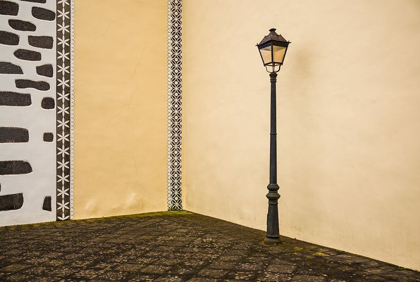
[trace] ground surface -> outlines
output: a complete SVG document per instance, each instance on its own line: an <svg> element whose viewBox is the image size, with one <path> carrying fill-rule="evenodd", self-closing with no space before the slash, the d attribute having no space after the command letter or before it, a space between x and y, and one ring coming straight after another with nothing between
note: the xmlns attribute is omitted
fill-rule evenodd
<svg viewBox="0 0 420 282"><path fill-rule="evenodd" d="M185 212L174 212L102 219L10 227L0 228L0 281L169 281L285 281L302 282L306 281L319 282L360 281L420 281L420 273L401 268L381 262L283 237L281 246L266 246L262 244L264 232L248 228L212 218Z"/></svg>

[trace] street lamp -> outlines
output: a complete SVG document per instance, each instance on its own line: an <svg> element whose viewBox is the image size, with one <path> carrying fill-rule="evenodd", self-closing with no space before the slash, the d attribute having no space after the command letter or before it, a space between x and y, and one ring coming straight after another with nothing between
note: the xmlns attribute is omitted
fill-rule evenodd
<svg viewBox="0 0 420 282"><path fill-rule="evenodd" d="M284 60L290 42L285 39L280 35L276 33L276 28L271 28L269 34L263 38L261 42L257 45L261 58L266 69L270 73L271 91L271 109L270 116L271 120L270 125L270 170L269 183L267 187L269 191L267 197L269 201L269 205L267 217L267 230L265 242L267 244L275 244L280 242L279 230L278 207L278 200L280 196L278 192L279 188L277 181L277 160L276 115L276 90L277 72L279 72Z"/></svg>

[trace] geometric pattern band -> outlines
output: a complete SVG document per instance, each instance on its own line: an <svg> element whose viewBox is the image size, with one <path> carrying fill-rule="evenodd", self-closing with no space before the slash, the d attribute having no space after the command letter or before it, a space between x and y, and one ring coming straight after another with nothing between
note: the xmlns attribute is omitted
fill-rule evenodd
<svg viewBox="0 0 420 282"><path fill-rule="evenodd" d="M168 210L182 210L182 193L181 189L182 183L181 165L182 141L182 37L182 0L168 0Z"/></svg>
<svg viewBox="0 0 420 282"><path fill-rule="evenodd" d="M57 150L57 184L56 188L57 190L56 197L57 221L68 220L72 218L72 204L73 182L72 153L73 109L73 67L72 69L73 45L72 37L73 29L73 0L57 0L57 27L56 31L57 39L57 52L56 56L57 62L56 74L57 79L56 90L57 99L56 116L56 127L57 136L56 140Z"/></svg>

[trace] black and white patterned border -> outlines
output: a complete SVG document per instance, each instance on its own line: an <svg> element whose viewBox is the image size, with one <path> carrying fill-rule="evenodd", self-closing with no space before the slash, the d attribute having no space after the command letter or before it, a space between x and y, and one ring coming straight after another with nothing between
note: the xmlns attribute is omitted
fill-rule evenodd
<svg viewBox="0 0 420 282"><path fill-rule="evenodd" d="M57 0L57 66L57 110L56 114L57 122L57 136L56 140L57 148L57 192L56 196L57 206L57 221L70 220L73 216L73 126L73 64L73 0Z"/></svg>
<svg viewBox="0 0 420 282"><path fill-rule="evenodd" d="M168 0L168 210L182 210L181 178L181 156L182 134L182 37L182 0Z"/></svg>

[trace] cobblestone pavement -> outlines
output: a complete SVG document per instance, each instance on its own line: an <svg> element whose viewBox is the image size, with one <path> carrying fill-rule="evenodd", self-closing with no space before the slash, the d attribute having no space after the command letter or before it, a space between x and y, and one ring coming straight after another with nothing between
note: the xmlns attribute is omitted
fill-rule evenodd
<svg viewBox="0 0 420 282"><path fill-rule="evenodd" d="M265 232L248 228L212 218L186 212L159 213L91 220L71 221L0 228L0 281L170 281L210 282L215 281L281 281L304 282L379 281L420 281L420 273L370 259L284 237L280 246L267 246L262 243Z"/></svg>

